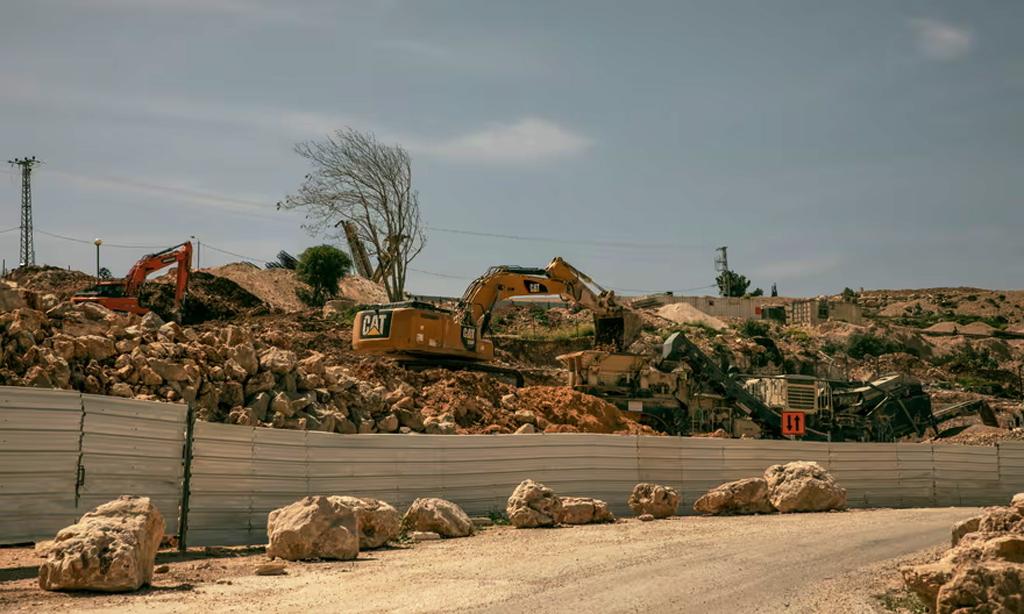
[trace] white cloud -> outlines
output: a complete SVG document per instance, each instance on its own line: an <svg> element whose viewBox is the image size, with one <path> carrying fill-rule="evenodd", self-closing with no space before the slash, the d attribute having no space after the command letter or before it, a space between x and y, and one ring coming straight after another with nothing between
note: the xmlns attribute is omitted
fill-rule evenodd
<svg viewBox="0 0 1024 614"><path fill-rule="evenodd" d="M910 19L910 26L914 34L918 49L925 57L936 60L953 60L964 56L969 52L973 41L973 35L969 30L936 20L928 18Z"/></svg>
<svg viewBox="0 0 1024 614"><path fill-rule="evenodd" d="M537 117L525 117L515 121L491 124L478 130L447 137L425 137L397 131L387 126L339 113L315 112L221 100L208 100L162 95L141 96L111 92L105 93L80 89L61 84L39 82L34 77L17 77L18 87L0 90L0 103L5 101L64 109L82 109L122 117L154 117L188 122L239 126L296 140L322 138L346 126L375 132L382 141L401 144L414 154L462 162L503 163L527 163L569 157L582 153L592 145L591 139L553 121Z"/></svg>
<svg viewBox="0 0 1024 614"><path fill-rule="evenodd" d="M408 139L404 141L412 152L461 161L500 163L508 162L519 163L574 156L581 153L591 146L591 140L551 121L534 117L527 117L511 123L495 124L477 131L446 139L432 140Z"/></svg>

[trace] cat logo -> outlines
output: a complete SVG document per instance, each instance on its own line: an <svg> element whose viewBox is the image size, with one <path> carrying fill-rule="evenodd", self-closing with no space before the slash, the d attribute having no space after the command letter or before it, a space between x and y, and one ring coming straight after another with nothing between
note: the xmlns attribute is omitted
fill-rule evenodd
<svg viewBox="0 0 1024 614"><path fill-rule="evenodd" d="M362 338L386 338L390 336L391 311L377 311L375 312L367 311L361 313L361 321L360 334Z"/></svg>
<svg viewBox="0 0 1024 614"><path fill-rule="evenodd" d="M548 291L545 285L541 283L532 281L526 281L525 284L526 289L529 294L544 294Z"/></svg>
<svg viewBox="0 0 1024 614"><path fill-rule="evenodd" d="M473 326L461 326L461 338L465 348L471 351L475 351L476 347L476 328Z"/></svg>

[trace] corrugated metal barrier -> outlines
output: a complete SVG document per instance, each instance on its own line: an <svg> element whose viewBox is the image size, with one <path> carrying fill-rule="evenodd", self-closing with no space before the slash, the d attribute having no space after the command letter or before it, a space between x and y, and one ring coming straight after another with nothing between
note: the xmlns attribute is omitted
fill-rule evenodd
<svg viewBox="0 0 1024 614"><path fill-rule="evenodd" d="M507 496L523 478L539 480L563 495L593 496L606 500L617 514L627 513L626 500L633 485L642 480L675 486L683 496L682 513L690 513L692 502L709 488L730 480L760 475L768 465L796 460L815 460L830 470L848 490L851 507L896 507L1005 504L1013 494L1024 489L1024 442L1008 442L992 447L915 444L871 444L567 434L545 434L506 436L346 435L258 428L200 422L194 426L189 482L183 478L187 407L25 388L0 388L0 544L44 539L102 502L127 493L151 496L165 517L171 534L180 519L179 502L187 498L187 533L189 545L265 544L267 512L309 494L343 494L378 497L402 509L420 495L452 499L473 515L503 510Z"/></svg>
<svg viewBox="0 0 1024 614"><path fill-rule="evenodd" d="M0 386L0 543L18 543L50 538L61 528L73 523L84 513L122 494L150 496L164 517L168 534L176 533L182 489L183 451L187 406L80 394L76 392Z"/></svg>

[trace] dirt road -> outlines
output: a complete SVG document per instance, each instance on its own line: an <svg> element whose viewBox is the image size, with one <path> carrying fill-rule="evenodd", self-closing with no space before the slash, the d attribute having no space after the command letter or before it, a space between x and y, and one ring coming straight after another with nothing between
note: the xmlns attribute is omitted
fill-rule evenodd
<svg viewBox="0 0 1024 614"><path fill-rule="evenodd" d="M568 611L619 612L873 612L872 598L862 582L867 570L886 561L948 541L951 523L976 513L972 507L721 518L686 517L646 523L630 519L619 524L543 530L488 529L475 538L420 543L410 548L363 553L357 562L291 564L287 576L259 577L250 574L263 555L173 562L169 573L157 576L154 588L142 594L119 596L80 596L45 594L30 588L32 579L0 584L0 609L11 610L154 612L284 612L333 611L356 612L545 612Z"/></svg>

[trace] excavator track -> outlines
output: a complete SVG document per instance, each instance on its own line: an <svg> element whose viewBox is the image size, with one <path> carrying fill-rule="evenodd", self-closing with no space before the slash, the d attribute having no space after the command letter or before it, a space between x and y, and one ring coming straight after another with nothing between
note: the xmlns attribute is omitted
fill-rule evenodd
<svg viewBox="0 0 1024 614"><path fill-rule="evenodd" d="M420 371L432 368L441 368L456 371L473 371L487 373L511 378L514 382L516 387L524 387L525 379L522 373L515 369L474 361L452 359L422 358L402 357L394 359L399 365L411 370Z"/></svg>

